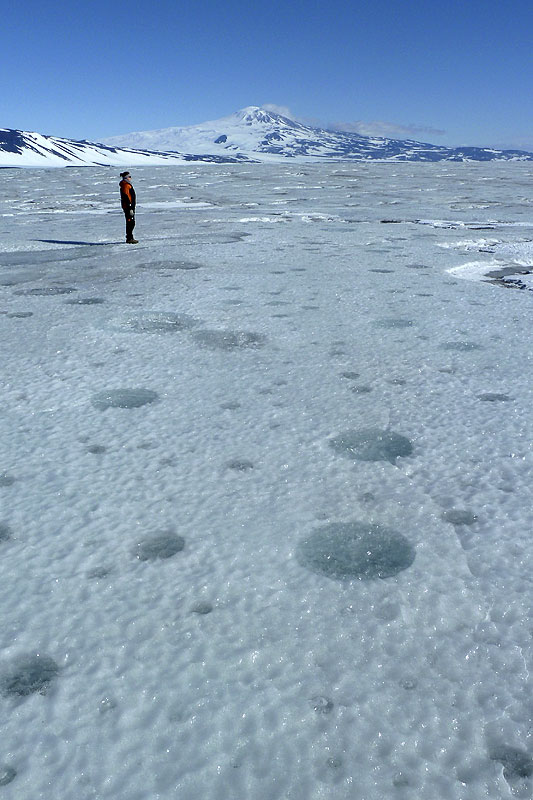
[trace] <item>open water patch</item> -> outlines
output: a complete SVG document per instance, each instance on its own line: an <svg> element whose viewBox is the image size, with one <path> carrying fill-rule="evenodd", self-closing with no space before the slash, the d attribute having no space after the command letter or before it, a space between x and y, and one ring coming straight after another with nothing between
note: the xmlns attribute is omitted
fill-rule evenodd
<svg viewBox="0 0 533 800"><path fill-rule="evenodd" d="M392 577L411 566L415 559L415 549L405 536L397 532L376 524L355 521L348 523L332 523L316 529L311 535L299 541L296 551L296 556L299 563L311 571L336 580L362 580L383 579Z"/></svg>
<svg viewBox="0 0 533 800"><path fill-rule="evenodd" d="M105 410L109 408L119 408L126 409L137 408L154 402L160 396L154 391L141 388L133 389L125 388L119 389L107 390L97 393L93 396L91 401L94 407L100 410Z"/></svg>
<svg viewBox="0 0 533 800"><path fill-rule="evenodd" d="M355 460L364 461L387 461L394 465L399 457L409 456L413 451L412 443L408 438L393 431L374 428L366 428L357 430L348 430L329 440L329 444L335 452Z"/></svg>
<svg viewBox="0 0 533 800"><path fill-rule="evenodd" d="M230 351L242 349L256 349L262 347L267 339L261 334L250 331L238 331L205 329L193 331L192 336L195 342L201 346L209 349L216 350Z"/></svg>

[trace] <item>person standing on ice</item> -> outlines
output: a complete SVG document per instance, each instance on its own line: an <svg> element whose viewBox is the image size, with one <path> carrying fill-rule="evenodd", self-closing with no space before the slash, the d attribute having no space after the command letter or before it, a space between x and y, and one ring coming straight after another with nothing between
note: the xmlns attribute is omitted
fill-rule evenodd
<svg viewBox="0 0 533 800"><path fill-rule="evenodd" d="M121 180L119 185L122 208L125 214L126 224L126 243L135 244L139 242L133 236L133 231L135 227L135 218L136 196L132 183L130 173L126 171L120 174Z"/></svg>

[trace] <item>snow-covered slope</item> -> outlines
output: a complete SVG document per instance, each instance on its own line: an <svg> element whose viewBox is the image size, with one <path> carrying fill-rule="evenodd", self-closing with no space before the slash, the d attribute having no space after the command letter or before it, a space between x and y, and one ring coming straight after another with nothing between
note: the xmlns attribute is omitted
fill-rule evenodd
<svg viewBox="0 0 533 800"><path fill-rule="evenodd" d="M453 161L533 160L533 154L520 151L469 147L451 148L409 140L398 140L313 128L258 107L251 106L224 118L194 126L131 133L104 139L102 143L79 141L8 129L0 129L0 167L70 166L74 165L129 166L175 164L190 161L222 162L257 161L279 161L288 158L299 161L350 161L373 160L422 162Z"/></svg>
<svg viewBox="0 0 533 800"><path fill-rule="evenodd" d="M168 151L174 150L199 154L216 153L246 156L255 160L268 161L286 157L319 160L366 160L371 159L401 161L442 161L533 160L533 154L520 151L502 151L493 149L469 147L453 148L407 140L397 140L307 127L288 118L255 106L251 106L224 118L189 127L174 127L158 130L130 133L102 140L109 145Z"/></svg>
<svg viewBox="0 0 533 800"><path fill-rule="evenodd" d="M177 152L161 152L162 148L158 148L158 152L152 152L145 148L135 149L41 135L42 134L9 129L0 129L0 167L20 167L86 166L161 165L194 161L233 162L247 159L237 154L232 155L228 153L194 155Z"/></svg>

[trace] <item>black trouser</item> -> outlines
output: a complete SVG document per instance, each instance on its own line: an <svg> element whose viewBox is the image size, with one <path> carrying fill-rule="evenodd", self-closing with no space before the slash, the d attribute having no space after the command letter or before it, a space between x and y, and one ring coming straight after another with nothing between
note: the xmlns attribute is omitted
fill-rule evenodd
<svg viewBox="0 0 533 800"><path fill-rule="evenodd" d="M133 231L135 227L135 216L131 216L129 211L125 212L126 228L126 241L133 239Z"/></svg>

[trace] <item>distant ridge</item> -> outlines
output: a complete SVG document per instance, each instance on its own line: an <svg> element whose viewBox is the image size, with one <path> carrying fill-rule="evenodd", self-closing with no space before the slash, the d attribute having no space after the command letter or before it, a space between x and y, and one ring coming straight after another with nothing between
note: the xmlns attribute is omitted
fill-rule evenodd
<svg viewBox="0 0 533 800"><path fill-rule="evenodd" d="M263 161L281 160L288 158L306 161L350 161L373 160L426 162L453 161L533 160L533 154L521 151L471 147L452 148L415 141L363 136L357 133L334 131L309 127L281 115L256 106L249 106L227 117L193 126L131 133L104 139L105 144L171 151L176 150L200 154L213 153L239 154L249 159Z"/></svg>
<svg viewBox="0 0 533 800"><path fill-rule="evenodd" d="M471 147L452 148L415 141L363 136L357 133L332 131L310 127L257 106L249 106L225 118L193 126L131 133L104 139L101 143L74 140L11 129L0 129L0 167L119 166L181 164L192 161L213 163L278 162L288 159L300 162L384 161L389 162L441 162L533 161L533 153L521 151Z"/></svg>
<svg viewBox="0 0 533 800"><path fill-rule="evenodd" d="M174 152L151 151L144 148L135 149L68 139L11 129L0 129L0 168L13 167L54 167L77 166L127 166L181 164L191 161L199 161L221 163L232 163L249 160L238 154L193 154Z"/></svg>

